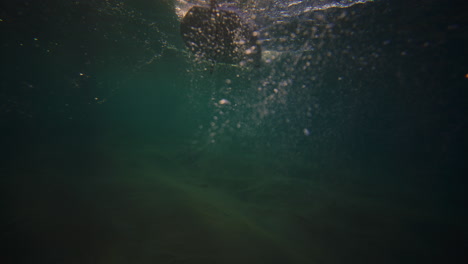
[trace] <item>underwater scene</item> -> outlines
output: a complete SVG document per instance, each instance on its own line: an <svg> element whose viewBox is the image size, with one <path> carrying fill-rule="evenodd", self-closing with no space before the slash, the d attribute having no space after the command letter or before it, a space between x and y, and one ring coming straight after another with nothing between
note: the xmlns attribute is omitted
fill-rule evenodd
<svg viewBox="0 0 468 264"><path fill-rule="evenodd" d="M229 264L452 263L468 263L468 107L468 19L465 0L149 0L18 0L0 2L0 240L0 263L5 264Z"/></svg>

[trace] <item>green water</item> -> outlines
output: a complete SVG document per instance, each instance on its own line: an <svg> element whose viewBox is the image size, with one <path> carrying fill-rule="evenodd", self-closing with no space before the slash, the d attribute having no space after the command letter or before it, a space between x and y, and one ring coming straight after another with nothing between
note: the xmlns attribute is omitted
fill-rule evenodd
<svg viewBox="0 0 468 264"><path fill-rule="evenodd" d="M1 53L0 107L1 159L0 165L1 263L312 263L465 263L468 251L466 201L467 98L466 20L457 2L440 4L431 0L424 5L385 1L317 12L309 17L275 29L274 34L305 35L295 43L283 44L283 54L258 68L200 62L185 49L178 31L179 22L172 1L18 1L0 5ZM318 33L313 37L313 26Z"/></svg>

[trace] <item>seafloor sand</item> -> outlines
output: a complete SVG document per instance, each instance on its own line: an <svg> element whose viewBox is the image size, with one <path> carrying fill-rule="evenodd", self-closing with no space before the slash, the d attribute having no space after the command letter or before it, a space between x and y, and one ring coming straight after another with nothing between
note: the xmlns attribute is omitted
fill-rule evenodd
<svg viewBox="0 0 468 264"><path fill-rule="evenodd" d="M10 171L4 186L9 186L6 199L8 203L6 228L3 235L11 241L9 245L11 263L248 263L348 263L349 258L354 263L409 263L432 256L434 252L424 251L435 241L420 235L424 225L438 227L438 220L424 203L418 203L405 188L373 186L371 182L354 182L346 178L347 170L322 171L303 169L298 177L298 164L286 164L253 155L217 152L213 150L194 151L187 147L140 146L132 148L106 147L90 150L68 147L41 146L31 150L29 154L15 160L16 169Z"/></svg>

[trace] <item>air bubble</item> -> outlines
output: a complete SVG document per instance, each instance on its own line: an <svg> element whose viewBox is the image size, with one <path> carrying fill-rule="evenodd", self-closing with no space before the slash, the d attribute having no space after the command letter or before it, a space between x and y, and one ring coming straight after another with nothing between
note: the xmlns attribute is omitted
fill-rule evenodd
<svg viewBox="0 0 468 264"><path fill-rule="evenodd" d="M218 103L221 105L230 105L231 104L229 100L225 99L220 99Z"/></svg>

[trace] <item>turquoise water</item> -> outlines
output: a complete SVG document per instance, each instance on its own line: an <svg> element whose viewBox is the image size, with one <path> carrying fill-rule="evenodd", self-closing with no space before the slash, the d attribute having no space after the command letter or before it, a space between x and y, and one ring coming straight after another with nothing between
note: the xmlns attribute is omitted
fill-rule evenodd
<svg viewBox="0 0 468 264"><path fill-rule="evenodd" d="M0 96L1 159L0 167L2 263L465 263L467 259L466 171L467 83L466 19L458 2L410 4L401 1L377 1L315 10L313 1L290 5L266 5L267 1L242 1L245 13L255 13L264 54L261 67L215 64L201 60L186 49L179 34L178 3L170 1L50 1L19 1L0 5L0 26L2 34ZM261 16L263 11L274 23Z"/></svg>

